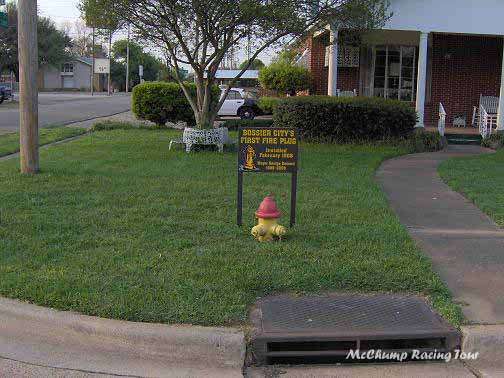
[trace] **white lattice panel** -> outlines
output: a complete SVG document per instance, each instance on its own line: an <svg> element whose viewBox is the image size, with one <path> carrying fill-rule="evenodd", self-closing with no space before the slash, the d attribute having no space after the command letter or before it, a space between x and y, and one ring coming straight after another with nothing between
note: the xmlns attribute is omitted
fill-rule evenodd
<svg viewBox="0 0 504 378"><path fill-rule="evenodd" d="M338 50L338 66L343 67L359 67L360 61L360 48L351 46L340 46Z"/></svg>
<svg viewBox="0 0 504 378"><path fill-rule="evenodd" d="M360 63L360 48L351 46L341 46L341 44L338 48L338 67L359 67ZM329 59L331 51L331 46L326 46L325 57L325 66L327 67L329 64Z"/></svg>

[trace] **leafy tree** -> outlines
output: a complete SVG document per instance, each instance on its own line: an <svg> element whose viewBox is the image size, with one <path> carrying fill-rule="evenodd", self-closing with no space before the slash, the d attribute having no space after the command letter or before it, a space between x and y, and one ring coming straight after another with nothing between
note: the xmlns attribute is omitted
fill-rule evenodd
<svg viewBox="0 0 504 378"><path fill-rule="evenodd" d="M38 24L38 49L39 63L42 64L57 65L69 57L68 49L71 47L71 38L62 31L58 30L54 22L48 18L44 17L39 17Z"/></svg>
<svg viewBox="0 0 504 378"><path fill-rule="evenodd" d="M39 64L59 65L69 56L68 50L71 45L70 37L65 33L57 29L53 21L44 17L38 17L38 58ZM5 29L0 28L0 72L5 70L12 71L18 76L19 67L18 56L18 39L17 6L13 3L6 4L9 22L9 27Z"/></svg>
<svg viewBox="0 0 504 378"><path fill-rule="evenodd" d="M240 64L239 69L241 70L245 68L251 70L258 70L266 66L265 65L260 59L256 59L249 64L249 62L250 61L246 60Z"/></svg>
<svg viewBox="0 0 504 378"><path fill-rule="evenodd" d="M78 6L85 22L88 27L108 30L108 31L112 33L119 29L122 25L122 20L116 11L116 0L80 0L79 5Z"/></svg>
<svg viewBox="0 0 504 378"><path fill-rule="evenodd" d="M82 20L77 20L72 22L70 21L65 21L62 25L62 30L68 35L73 35L71 42L71 53L78 56L90 56L92 53L92 29L86 26Z"/></svg>
<svg viewBox="0 0 504 378"><path fill-rule="evenodd" d="M297 91L302 91L310 89L312 82L312 77L310 72L306 68L293 65L289 65L284 63L274 63L267 67L260 70L259 75L259 82L263 88L276 91L282 94L286 94L295 95Z"/></svg>
<svg viewBox="0 0 504 378"><path fill-rule="evenodd" d="M219 108L222 106L225 96L214 105L211 88L216 83L215 74L227 55L236 49L247 45L251 54L249 64L246 64L228 86L228 91L260 53L275 44L303 34L313 27L323 26L329 22L338 22L342 25L359 29L378 28L388 17L387 10L388 0L115 0L114 4L119 16L131 24L138 35L164 49L169 59L169 64L177 75L177 80L192 108L198 128L212 128ZM183 65L189 65L194 72L197 96L192 98L186 85L178 73Z"/></svg>
<svg viewBox="0 0 504 378"><path fill-rule="evenodd" d="M97 28L105 35L107 35L109 48L109 58L111 58L113 34L123 26L123 19L118 14L116 10L116 0L80 0L78 7L87 26L93 28ZM113 66L111 61L111 72L109 76L109 84L112 77Z"/></svg>
<svg viewBox="0 0 504 378"><path fill-rule="evenodd" d="M17 47L18 43L17 28L17 8L15 3L8 3L5 9L8 15L9 28L0 28L0 74L5 70L14 71L18 77L18 51Z"/></svg>
<svg viewBox="0 0 504 378"><path fill-rule="evenodd" d="M144 51L142 46L135 42L130 41L129 45L130 55L130 72L131 88L140 83L140 79L138 69L139 65L142 65L144 70L143 77L146 81L153 81L158 80L161 76L166 74L165 69L167 68L162 61L151 54ZM126 74L127 40L117 40L112 47L112 54L113 60L111 70L112 81L123 88Z"/></svg>
<svg viewBox="0 0 504 378"><path fill-rule="evenodd" d="M299 57L299 51L289 46L285 46L276 57L273 58L272 61L273 64L286 65L294 65Z"/></svg>

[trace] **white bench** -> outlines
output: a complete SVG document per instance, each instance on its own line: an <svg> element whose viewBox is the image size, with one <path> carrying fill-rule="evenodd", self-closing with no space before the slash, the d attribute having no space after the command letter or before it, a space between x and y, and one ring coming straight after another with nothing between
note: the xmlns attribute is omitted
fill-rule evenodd
<svg viewBox="0 0 504 378"><path fill-rule="evenodd" d="M186 151L189 153L194 145L217 145L219 152L223 152L224 145L233 145L237 144L237 141L232 141L229 137L227 128L203 129L185 128L184 131L183 136L170 141L169 150L172 148L173 144L181 144L185 145Z"/></svg>

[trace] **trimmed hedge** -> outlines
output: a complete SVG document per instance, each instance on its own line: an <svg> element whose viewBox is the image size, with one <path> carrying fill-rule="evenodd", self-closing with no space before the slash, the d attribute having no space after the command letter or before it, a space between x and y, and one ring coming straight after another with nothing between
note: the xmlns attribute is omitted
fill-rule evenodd
<svg viewBox="0 0 504 378"><path fill-rule="evenodd" d="M261 97L258 101L258 106L264 114L273 114L275 106L282 99L278 97L271 97L263 96L265 97Z"/></svg>
<svg viewBox="0 0 504 378"><path fill-rule="evenodd" d="M193 111L182 90L177 83L153 82L149 82L135 86L132 95L132 110L136 117L153 122L160 126L164 125L169 121L175 123L180 121L186 122L190 125L195 125L195 117ZM220 96L220 89L216 86L212 87L213 100L216 105ZM192 83L186 83L193 98L196 98L196 85Z"/></svg>
<svg viewBox="0 0 504 378"><path fill-rule="evenodd" d="M267 67L262 68L259 72L258 81L263 88L276 91L285 94L295 94L296 92L308 90L312 85L313 80L311 72L303 67L293 65L273 63Z"/></svg>
<svg viewBox="0 0 504 378"><path fill-rule="evenodd" d="M222 127L226 127L230 130L236 130L240 127L272 127L273 125L273 120L271 119L259 119L249 120L243 119L245 120L237 119L233 119L231 120L227 120L223 122Z"/></svg>
<svg viewBox="0 0 504 378"><path fill-rule="evenodd" d="M343 98L324 96L287 97L278 102L275 109L273 118L276 126L283 127L297 127L302 138L309 140L315 140L345 142L381 140L393 138L406 138L410 136L414 129L417 119L416 111L407 103L403 103L398 101L364 97L352 98Z"/></svg>

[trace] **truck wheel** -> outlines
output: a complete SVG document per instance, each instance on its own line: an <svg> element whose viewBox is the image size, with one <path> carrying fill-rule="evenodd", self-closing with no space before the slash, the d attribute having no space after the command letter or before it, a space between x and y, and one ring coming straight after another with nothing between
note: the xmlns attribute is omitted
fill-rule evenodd
<svg viewBox="0 0 504 378"><path fill-rule="evenodd" d="M252 120L255 118L255 114L253 109L252 108L244 107L239 110L239 115L241 119Z"/></svg>

